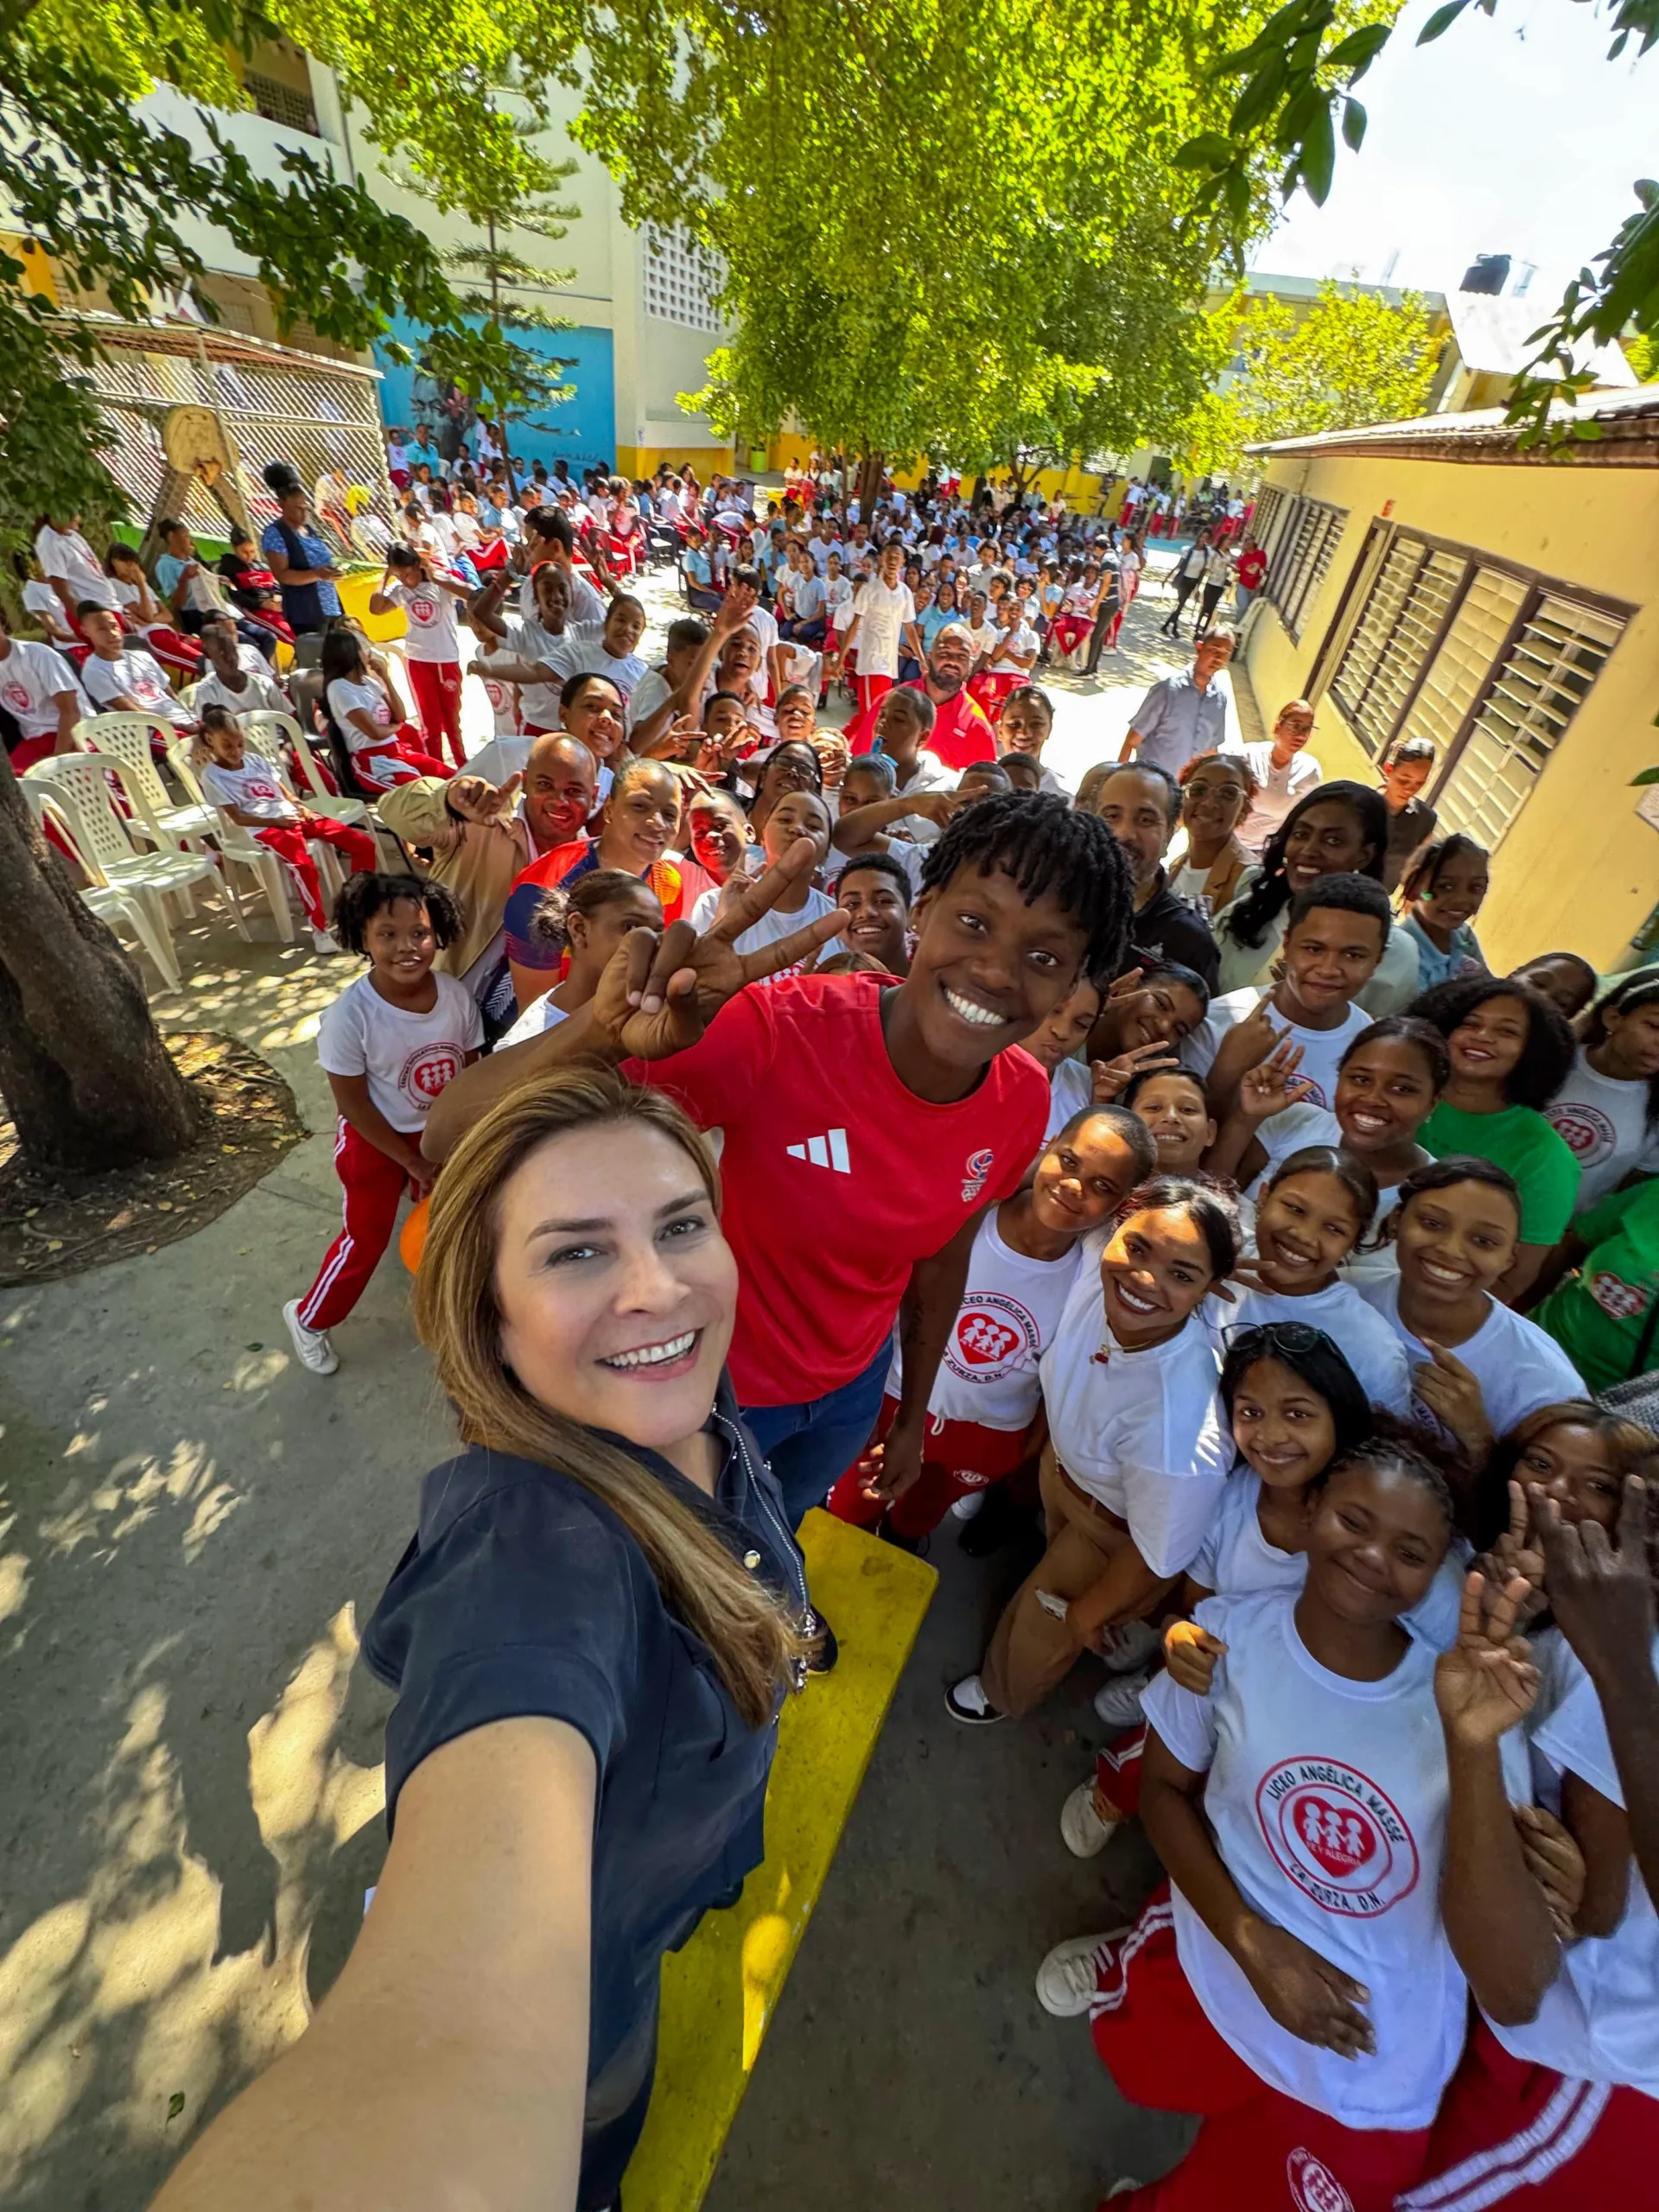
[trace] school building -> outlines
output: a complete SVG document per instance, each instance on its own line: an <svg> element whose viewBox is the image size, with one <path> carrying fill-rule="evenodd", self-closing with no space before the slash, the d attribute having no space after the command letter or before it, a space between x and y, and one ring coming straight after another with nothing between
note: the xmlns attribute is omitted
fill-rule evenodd
<svg viewBox="0 0 1659 2212"><path fill-rule="evenodd" d="M1544 950L1571 949L1607 972L1659 938L1659 803L1631 780L1659 757L1659 387L1587 396L1577 410L1593 435L1555 451L1522 450L1498 410L1444 415L1280 442L1258 451L1265 470L1251 533L1271 556L1262 604L1249 612L1243 651L1250 683L1267 721L1282 701L1306 696L1318 709L1314 747L1325 774L1372 783L1392 747L1409 737L1432 739L1440 756L1428 791L1445 830L1463 830L1493 852L1492 887L1477 927L1490 964L1498 973Z"/></svg>

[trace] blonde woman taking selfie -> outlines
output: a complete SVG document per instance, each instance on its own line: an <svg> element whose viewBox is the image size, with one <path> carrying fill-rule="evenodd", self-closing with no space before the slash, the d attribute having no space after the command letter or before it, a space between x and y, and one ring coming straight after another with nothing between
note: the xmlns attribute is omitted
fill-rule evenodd
<svg viewBox="0 0 1659 2212"><path fill-rule="evenodd" d="M425 1478L417 1529L365 1634L365 1660L399 1695L386 1731L389 1851L372 1910L347 1965L305 2035L210 2128L158 2200L157 2212L378 2206L598 2211L613 2203L650 2101L661 1961L761 1858L764 1798L783 1696L802 1679L806 1589L775 1484L742 1425L723 1373L738 1288L710 1154L677 1105L603 1071L556 1074L503 1102L461 1142L438 1181L416 1299L416 1323L459 1420L462 1450Z"/></svg>

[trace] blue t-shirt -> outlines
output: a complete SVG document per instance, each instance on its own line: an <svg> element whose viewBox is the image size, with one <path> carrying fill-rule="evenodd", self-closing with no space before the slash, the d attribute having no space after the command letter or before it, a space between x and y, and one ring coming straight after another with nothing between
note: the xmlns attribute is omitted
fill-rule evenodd
<svg viewBox="0 0 1659 2212"><path fill-rule="evenodd" d="M327 543L314 532L302 528L292 532L303 551L305 567L315 569L333 566L336 558ZM342 607L334 582L323 578L311 587L318 595L318 605L324 616L341 614ZM282 524L275 520L265 526L260 539L262 550L268 555L288 551L288 540Z"/></svg>
<svg viewBox="0 0 1659 2212"><path fill-rule="evenodd" d="M595 2079L655 2006L661 1956L687 1940L704 1910L727 1899L763 1856L763 1802L777 1738L776 1719L757 1732L742 1722L703 1645L669 1610L642 1551L615 1514L576 1480L543 1464L473 1447L427 1475L417 1529L364 1634L362 1650L372 1672L399 1694L385 1731L388 1830L404 1782L426 1756L474 1728L518 1716L554 1717L578 1729L593 1749L599 1780L593 1871L589 2082ZM730 1549L776 1588L798 1618L807 1608L805 1581L775 1479L744 1426L723 1377L709 1427L725 1453L713 1503L655 1452L605 1435L707 1519Z"/></svg>

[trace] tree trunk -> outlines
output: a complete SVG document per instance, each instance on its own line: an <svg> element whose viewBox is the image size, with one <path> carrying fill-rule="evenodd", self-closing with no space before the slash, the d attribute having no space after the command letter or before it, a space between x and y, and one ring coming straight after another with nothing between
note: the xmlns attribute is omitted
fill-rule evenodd
<svg viewBox="0 0 1659 2212"><path fill-rule="evenodd" d="M885 473L885 455L879 452L867 452L861 458L856 492L860 518L868 524L872 520L879 498L882 478Z"/></svg>
<svg viewBox="0 0 1659 2212"><path fill-rule="evenodd" d="M202 1107L161 1044L137 970L113 935L78 896L61 858L36 831L8 757L0 750L0 1090L17 1128L22 1154L32 1166L94 1173L178 1155L194 1141L205 1123Z"/></svg>

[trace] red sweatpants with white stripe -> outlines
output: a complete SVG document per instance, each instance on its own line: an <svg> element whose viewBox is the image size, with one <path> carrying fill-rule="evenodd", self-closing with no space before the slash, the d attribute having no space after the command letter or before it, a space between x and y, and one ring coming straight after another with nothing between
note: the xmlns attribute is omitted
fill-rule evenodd
<svg viewBox="0 0 1659 2212"><path fill-rule="evenodd" d="M391 1239L399 1200L407 1188L416 1195L405 1170L383 1153L342 1117L338 1120L334 1165L344 1190L342 1228L326 1255L313 1285L299 1304L299 1319L308 1328L325 1331L346 1318L353 1308Z"/></svg>
<svg viewBox="0 0 1659 2212"><path fill-rule="evenodd" d="M1478 2020L1462 2063L1446 2093L1430 2141L1427 2171L1434 2176L1399 2196L1397 2212L1480 2212L1497 2205L1514 2212L1594 2212L1598 2206L1630 2212L1659 2202L1659 2102L1635 2089L1567 2077L1510 2055L1482 2018Z"/></svg>
<svg viewBox="0 0 1659 2212"><path fill-rule="evenodd" d="M418 716L423 749L442 759L446 738L457 767L464 767L466 760L461 726L461 674L459 662L438 663L409 659L406 664Z"/></svg>
<svg viewBox="0 0 1659 2212"><path fill-rule="evenodd" d="M893 688L894 680L893 677L882 674L856 674L855 678L859 715L869 715L882 696Z"/></svg>
<svg viewBox="0 0 1659 2212"><path fill-rule="evenodd" d="M346 854L351 872L373 872L379 861L374 841L365 831L327 817L316 817L308 827L295 823L272 824L252 832L256 840L276 853L289 873L298 892L310 927L320 931L328 926L318 871L308 849L308 842L321 842Z"/></svg>
<svg viewBox="0 0 1659 2212"><path fill-rule="evenodd" d="M1395 2197L1424 2171L1429 2131L1357 2131L1268 2087L1217 2032L1194 1996L1178 1958L1169 1891L1156 1892L1134 1929L1110 1948L1090 2012L1095 2047L1121 2093L1135 2105L1203 2115L1201 2132L1182 2163L1160 2180L1111 2200L1113 2211L1154 2212L1389 2212Z"/></svg>
<svg viewBox="0 0 1659 2212"><path fill-rule="evenodd" d="M1028 1456L1028 1430L1001 1431L964 1421L948 1421L929 1414L926 1421L921 1473L917 1483L886 1511L890 1529L906 1538L920 1537L936 1529L957 1498L988 1487L1014 1473ZM873 1527L883 1517L883 1503L866 1497L862 1486L871 1471L862 1456L833 1488L827 1504L834 1516L855 1525ZM883 1442L895 1419L900 1401L886 1395L872 1444Z"/></svg>

